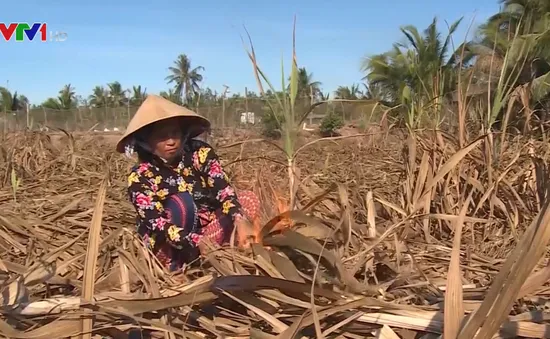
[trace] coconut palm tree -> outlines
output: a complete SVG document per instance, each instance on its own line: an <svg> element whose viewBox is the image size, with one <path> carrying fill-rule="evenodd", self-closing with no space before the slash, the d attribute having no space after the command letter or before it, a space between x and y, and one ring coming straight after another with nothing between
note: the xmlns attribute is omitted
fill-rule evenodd
<svg viewBox="0 0 550 339"><path fill-rule="evenodd" d="M362 95L361 99L370 100L375 100L384 103L387 107L389 104L385 97L380 85L376 84L367 83L363 83L364 90L362 91Z"/></svg>
<svg viewBox="0 0 550 339"><path fill-rule="evenodd" d="M16 90L12 97L12 101L11 110L14 111L20 111L25 110L28 104L28 99L23 95L19 95Z"/></svg>
<svg viewBox="0 0 550 339"><path fill-rule="evenodd" d="M452 97L453 92L457 85L458 75L462 68L470 64L473 54L466 48L467 53L461 59L462 45L455 51L451 50L452 44L451 37L456 31L462 19L458 20L450 25L448 33L444 35L437 30L437 20L435 17L432 22L422 33L415 27L410 25L402 27L401 31L405 38L404 43L394 43L392 50L385 53L365 58L362 68L366 74L364 78L371 88L377 88L379 99L390 106L403 105L403 112L407 114L407 123L410 127L421 121L420 114L430 115L429 119L437 124L440 120L444 101Z"/></svg>
<svg viewBox="0 0 550 339"><path fill-rule="evenodd" d="M124 105L127 101L126 94L126 90L123 90L121 84L117 81L110 83L107 85L108 95L108 102L110 107L114 107L116 108Z"/></svg>
<svg viewBox="0 0 550 339"><path fill-rule="evenodd" d="M164 79L170 84L174 84L174 92L180 96L180 101L186 104L190 104L193 98L199 91L200 87L200 82L204 79L200 72L205 70L203 66L199 66L192 68L191 61L185 54L180 54L177 58L172 67L168 67L171 74Z"/></svg>
<svg viewBox="0 0 550 339"><path fill-rule="evenodd" d="M59 92L59 94L58 99L60 103L61 109L69 109L74 108L77 106L77 102L76 97L75 88L70 85L72 84L66 84Z"/></svg>
<svg viewBox="0 0 550 339"><path fill-rule="evenodd" d="M132 105L140 105L144 101L147 96L146 89L142 89L142 88L141 84L137 86L133 86L131 92L131 97L129 98L131 106Z"/></svg>
<svg viewBox="0 0 550 339"><path fill-rule="evenodd" d="M0 109L3 111L19 111L24 110L27 105L29 101L26 96L18 94L17 91L12 94L8 89L4 87L0 87Z"/></svg>
<svg viewBox="0 0 550 339"><path fill-rule="evenodd" d="M511 37L516 34L522 34L541 33L549 29L550 22L548 16L550 12L550 2L546 0L498 0L503 7L502 11L490 17L485 25L481 27L481 31L488 29L490 33L495 33L495 28L502 33L504 37ZM540 46L544 48L545 46Z"/></svg>
<svg viewBox="0 0 550 339"><path fill-rule="evenodd" d="M78 100L75 92L75 88L70 85L72 84L68 84L63 86L63 88L57 93L59 94L57 98L53 98L51 97L44 101L41 106L45 108L59 110L67 110L78 107Z"/></svg>
<svg viewBox="0 0 550 339"><path fill-rule="evenodd" d="M504 6L504 11L491 17L481 30L485 38L493 44L497 35L504 43L506 48L511 46L517 36L531 37L533 42L531 50L531 57L534 59L543 59L547 61L550 59L550 1L544 0L499 0Z"/></svg>
<svg viewBox="0 0 550 339"><path fill-rule="evenodd" d="M550 28L550 2L546 0L502 0L498 1L503 5L503 10L489 18L486 23L480 26L476 43L478 59L484 62L483 58L490 54L493 66L496 62L500 67L504 60L505 55L521 58L534 59L541 59L548 60L550 57L550 36L548 32ZM524 46L526 42L528 46Z"/></svg>
<svg viewBox="0 0 550 339"><path fill-rule="evenodd" d="M411 70L410 64L414 62L414 56L411 56L410 53L404 52L398 47L394 45L393 49L387 52L369 57L364 60L362 68L366 74L364 78L370 88L375 87L379 89L392 105L396 105L400 103L403 91L406 86L413 86L415 75Z"/></svg>
<svg viewBox="0 0 550 339"><path fill-rule="evenodd" d="M47 99L40 105L40 106L44 108L55 110L59 110L63 109L61 104L59 100L57 98L53 98L51 97Z"/></svg>
<svg viewBox="0 0 550 339"><path fill-rule="evenodd" d="M400 28L406 39L406 43L396 43L391 51L381 54L366 58L362 66L366 74L365 78L371 86L378 86L388 100L397 104L401 99L405 90L418 95L427 96L433 98L450 93L456 85L457 71L460 65L459 58L461 47L454 53L451 49L451 37L458 27L461 19L452 24L446 37L436 30L437 20L435 17L431 24L421 34L416 27L410 25ZM471 56L467 55L468 59L463 61L468 62Z"/></svg>
<svg viewBox="0 0 550 339"><path fill-rule="evenodd" d="M354 84L350 86L339 86L335 92L334 93L336 98L338 99L355 100L359 99L362 94L357 84Z"/></svg>
<svg viewBox="0 0 550 339"><path fill-rule="evenodd" d="M475 79L479 84L482 98L487 96L485 94L490 87L494 95L498 82L506 84L505 88L501 88L501 92L511 93L524 90L528 91L531 104L540 108L550 105L550 2L546 0L500 0L503 10L489 18L487 22L480 27L477 39L470 48L476 55L476 60L473 70ZM509 101L505 97L503 101ZM489 82L493 85L488 87ZM501 78L507 80L502 82Z"/></svg>
<svg viewBox="0 0 550 339"><path fill-rule="evenodd" d="M107 89L102 86L97 86L92 90L92 94L89 96L88 101L91 107L99 108L100 107L106 107L108 104L108 97L109 93Z"/></svg>
<svg viewBox="0 0 550 339"><path fill-rule="evenodd" d="M310 102L314 98L318 97L321 92L320 86L323 84L319 81L315 81L313 73L307 71L306 67L300 67L297 72L298 78L298 85L297 98L308 98ZM290 76L288 81L290 82Z"/></svg>

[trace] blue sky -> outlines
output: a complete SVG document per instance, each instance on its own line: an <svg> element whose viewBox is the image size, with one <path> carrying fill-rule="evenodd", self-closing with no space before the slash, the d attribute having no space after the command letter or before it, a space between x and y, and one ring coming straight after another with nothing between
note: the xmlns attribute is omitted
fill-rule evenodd
<svg viewBox="0 0 550 339"><path fill-rule="evenodd" d="M464 16L464 20L455 39L456 46L462 41L473 18L475 27L498 10L497 0L465 0L461 1L427 0L347 1L341 4L335 1L289 0L268 1L234 0L173 1L115 0L76 1L60 0L29 0L22 2L10 1L3 5L2 22L48 22L48 31L64 31L69 37L65 42L0 42L0 87L9 84L10 90L25 94L35 105L56 94L64 84L71 83L79 94L87 97L94 86L119 80L125 89L139 84L147 88L147 93L156 93L169 87L164 80L168 73L167 69L181 52L187 54L195 66L200 65L205 67L203 84L219 91L226 83L232 92L244 92L245 87L256 90L252 69L240 39L244 23L251 34L260 64L274 82L279 83L281 58L289 66L293 15L297 15L297 54L299 66L305 66L322 85L325 92L332 91L339 85L350 85L361 81L360 63L363 57L386 51L393 42L402 39L399 26L412 23L423 30L437 15L441 29L446 29L445 21L452 22Z"/></svg>

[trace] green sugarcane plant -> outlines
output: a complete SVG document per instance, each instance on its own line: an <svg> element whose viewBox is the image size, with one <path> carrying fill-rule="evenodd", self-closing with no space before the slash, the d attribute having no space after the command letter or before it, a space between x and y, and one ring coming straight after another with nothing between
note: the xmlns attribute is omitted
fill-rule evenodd
<svg viewBox="0 0 550 339"><path fill-rule="evenodd" d="M292 57L290 79L290 83L288 87L284 78L286 78L283 59L281 62L281 91L277 91L267 77L259 67L251 38L246 30L250 46L249 50L245 45L245 49L252 63L254 74L261 97L266 103L281 132L284 144L283 149L286 156L289 181L290 203L290 209L293 209L295 205L295 197L297 188L296 181L297 181L295 167L295 144L298 133L299 126L305 117L312 109L308 110L306 114L298 122L296 118L296 101L298 90L298 68L297 64L295 38L296 18L294 18L293 31L293 40ZM264 82L275 95L267 96L264 89Z"/></svg>
<svg viewBox="0 0 550 339"><path fill-rule="evenodd" d="M301 116L297 116L296 102L299 86L299 76L296 52L296 17L294 17L292 39L292 56L290 77L288 87L285 81L286 77L283 59L281 62L281 90L277 91L260 67L259 67L251 37L245 27L245 31L248 37L249 47L247 47L243 39L243 45L252 64L255 77L260 95L267 105L271 118L273 118L280 131L284 143L282 150L286 157L287 162L286 164L289 178L290 210L295 209L295 199L298 186L298 177L296 173L296 167L295 160L297 156L304 148L313 144L318 141L332 138L322 138L306 144L296 149L296 142L300 127L311 112L317 107L324 104L336 101L341 102L369 102L369 100L350 100L344 99L328 100L323 100L311 103ZM264 84L269 88L270 96L264 89ZM353 136L363 136L367 134L358 134Z"/></svg>

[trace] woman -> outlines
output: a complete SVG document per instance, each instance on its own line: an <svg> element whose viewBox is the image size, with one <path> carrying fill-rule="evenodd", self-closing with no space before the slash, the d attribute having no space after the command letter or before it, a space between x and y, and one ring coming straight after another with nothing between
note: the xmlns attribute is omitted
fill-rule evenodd
<svg viewBox="0 0 550 339"><path fill-rule="evenodd" d="M128 178L128 195L137 212L137 229L146 244L160 260L173 271L197 258L199 253L197 245L204 236L219 244L228 241L235 226L240 230L248 226L246 218L253 219L257 217L259 208L259 200L252 192L244 191L237 194L230 184L217 156L211 146L204 142L193 138L210 129L210 122L198 114L158 96L149 95L132 118L124 135L117 145L117 151L129 155L136 152L138 156L138 164L132 168Z"/></svg>

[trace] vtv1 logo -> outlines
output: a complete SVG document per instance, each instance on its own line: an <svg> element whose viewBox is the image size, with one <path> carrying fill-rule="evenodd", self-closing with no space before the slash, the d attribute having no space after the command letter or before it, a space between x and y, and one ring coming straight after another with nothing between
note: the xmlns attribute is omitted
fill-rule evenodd
<svg viewBox="0 0 550 339"><path fill-rule="evenodd" d="M26 36L26 40L33 41L37 37L43 42L49 41L52 42L61 42L67 40L67 33L63 32L54 32L50 31L48 40L47 23L33 23L31 27L28 23L9 23L11 24L0 23L0 34L5 41L11 41L15 35L15 42L20 42L24 41Z"/></svg>

